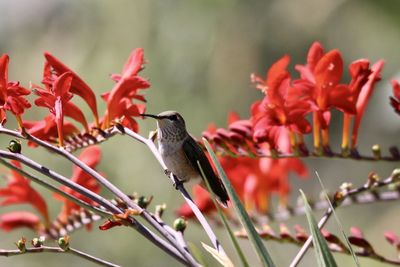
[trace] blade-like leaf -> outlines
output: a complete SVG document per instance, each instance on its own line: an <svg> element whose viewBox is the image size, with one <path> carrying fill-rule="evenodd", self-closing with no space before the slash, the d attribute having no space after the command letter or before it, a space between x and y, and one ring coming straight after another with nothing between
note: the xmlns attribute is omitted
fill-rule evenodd
<svg viewBox="0 0 400 267"><path fill-rule="evenodd" d="M268 252L263 244L261 239L241 202L232 185L226 175L223 169L219 163L216 156L207 140L203 138L203 141L211 158L214 165L217 169L220 178L221 178L234 207L240 221L246 231L250 241L263 265L270 267L275 266Z"/></svg>
<svg viewBox="0 0 400 267"><path fill-rule="evenodd" d="M360 262L359 264L358 258L355 253L349 241L347 236L339 219L331 202L328 195L327 194L323 183L318 173L317 171L316 174L322 189L325 197L328 203L340 230L347 244L348 248L351 253L356 266L360 267Z"/></svg>
<svg viewBox="0 0 400 267"><path fill-rule="evenodd" d="M230 260L225 254L222 254L215 249L211 247L206 244L201 242L202 246L206 249L204 250L208 251L222 266L227 267L234 267L233 263Z"/></svg>
<svg viewBox="0 0 400 267"><path fill-rule="evenodd" d="M303 200L305 208L305 211L312 236L312 239L317 259L318 266L323 267L336 267L337 265L325 239L322 235L318 227L318 225L312 213L306 197L303 191L300 190Z"/></svg>
<svg viewBox="0 0 400 267"><path fill-rule="evenodd" d="M201 266L206 267L210 267L204 259L203 254L200 250L194 243L188 242L188 246L194 257L201 265Z"/></svg>
<svg viewBox="0 0 400 267"><path fill-rule="evenodd" d="M237 239L227 221L226 217L222 211L216 200L215 201L216 197L211 188L209 183L207 179L203 179L211 196L211 198L217 210L222 222L223 222L225 228L228 232L230 238L238 254L243 266L245 267L249 267L249 265L243 252L238 243ZM197 163L201 172L203 178L204 177L205 177L204 171L203 170L198 160Z"/></svg>

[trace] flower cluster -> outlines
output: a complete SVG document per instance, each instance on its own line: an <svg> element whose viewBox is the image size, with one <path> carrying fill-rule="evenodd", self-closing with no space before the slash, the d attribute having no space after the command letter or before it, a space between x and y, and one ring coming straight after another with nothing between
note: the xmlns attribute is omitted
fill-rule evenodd
<svg viewBox="0 0 400 267"><path fill-rule="evenodd" d="M261 213L267 213L269 206L269 199L272 194L279 194L281 205L285 206L287 202L287 197L290 190L289 175L292 171L301 177L305 178L309 175L307 169L300 159L296 158L288 158L280 159L243 156L224 155L219 157L220 163L230 180L238 195L244 202L247 210L252 211L257 211ZM250 120L241 120L237 114L232 112L228 118L228 130L221 128L217 128L212 124L203 132L203 136L214 143L218 143L218 147L223 147L230 150L233 154L240 155L243 144L247 144L247 152L256 151L260 149L265 149L264 144L257 148L250 141L253 133ZM199 185L196 185L193 190L195 201L200 210L206 213L210 212L215 209L208 192ZM282 149L286 151L290 151L290 145L284 128L280 128L280 132L277 136L276 144ZM193 214L189 206L185 204L178 210L178 214L190 218ZM240 148L234 144L241 144ZM227 141L232 139L232 143Z"/></svg>
<svg viewBox="0 0 400 267"><path fill-rule="evenodd" d="M347 83L342 83L344 65L342 57L339 51L335 49L325 53L320 43L316 42L309 49L306 65L296 65L295 69L299 72L300 78L293 80L287 70L289 62L289 57L285 56L272 65L264 79L253 74L252 79L258 89L262 90L265 95L264 99L255 103L252 107L252 119L254 130L254 139L258 142L267 142L271 149L277 150L276 141L278 128L286 128L291 138L292 147L302 143L303 135L313 132L314 146L317 152L322 148L329 150L329 126L331 118L331 110L336 109L343 113L344 118L342 148L345 150L349 148L348 133L352 117L354 121L350 148L355 149L357 145L358 130L368 102L373 92L376 81L380 81L380 73L384 62L380 60L371 66L369 61L365 59L356 60L349 65L349 73L352 79ZM312 127L307 118L307 114L312 114Z"/></svg>
<svg viewBox="0 0 400 267"><path fill-rule="evenodd" d="M140 116L145 110L145 97L139 90L149 88L149 82L138 75L145 63L143 49L136 49L131 54L122 70L122 74L114 74L110 77L116 82L115 86L108 92L103 93L101 97L106 103L107 107L102 117L99 116L95 94L88 84L83 81L77 74L58 59L48 52L44 53L45 61L41 85L31 84L30 90L21 86L19 82L9 80L8 75L9 56L5 54L0 57L0 122L2 127L6 122L6 112L11 112L15 117L21 129L42 140L52 143L57 143L63 148L68 137L73 137L81 133L93 135L112 126L116 122L137 132L138 125L134 118ZM12 171L7 177L7 183L5 187L0 189L0 206L20 204L28 204L37 210L41 217L29 211L19 211L7 212L0 215L0 229L7 231L20 227L27 227L41 233L49 229L51 223L46 203L42 196L31 186L30 181L16 171ZM70 180L96 193L100 192L100 186L95 179L78 167L74 167ZM47 108L50 112L42 120L32 121L23 120L22 116L26 110L33 107L25 97L32 92L37 96L34 102L35 106ZM69 217L80 210L80 206L62 196L54 194L55 199L63 203L60 213L55 220L59 223L67 223ZM78 158L93 170L100 161L101 153L98 146L92 146L83 150ZM93 122L89 121L80 107L72 102L75 96L82 98L89 108L93 116ZM63 186L59 188L64 192L91 205L96 205L93 201L67 187ZM16 161L12 161L19 170L22 166ZM37 146L33 142L29 142L29 146ZM80 127L74 123L79 122Z"/></svg>
<svg viewBox="0 0 400 267"><path fill-rule="evenodd" d="M331 113L334 108L343 114L342 149L342 155L346 156L350 153L357 155L357 145L360 123L376 84L380 79L380 74L384 64L382 59L373 64L366 59L360 59L351 63L348 68L350 79L347 83L343 81L344 65L343 58L338 50L325 51L320 43L316 42L311 45L304 65L298 64L294 66L299 75L294 79L288 69L290 58L287 54L276 61L268 70L265 77L261 77L255 74L251 74L251 80L255 87L263 93L263 98L254 102L250 107L251 118L239 120L237 115L231 114L228 121L228 129L216 128L213 124L202 134L209 141L220 156L220 162L226 171L241 199L245 202L248 209L267 212L268 200L272 193L278 193L283 204L289 191L288 174L291 170L305 178L308 170L298 158L284 158L278 159L280 155L305 155L309 153L304 142L304 135L313 133L314 154L332 153L329 144L329 126L331 122ZM196 201L203 210L213 210L204 190L196 188L194 192ZM397 81L392 81L394 96L390 100L393 107L400 115L400 87ZM187 216L191 216L191 211L184 205L177 213ZM267 155L269 158L259 158L260 155Z"/></svg>
<svg viewBox="0 0 400 267"><path fill-rule="evenodd" d="M64 142L67 137L81 132L85 133L94 134L96 130L105 130L116 122L138 132L138 125L135 118L145 111L145 98L138 90L149 88L150 84L147 80L137 74L143 69L144 59L143 49L136 49L130 55L123 69L121 74L114 74L110 77L117 83L111 90L102 94L102 99L106 102L107 108L103 116L99 117L97 106L96 97L92 89L73 71L58 59L48 52L44 54L46 59L43 72L42 85L31 84L31 90L24 88L17 82L8 80L8 67L9 59L8 55L1 55L0 60L0 120L3 126L6 119L6 111L10 111L16 118L21 128L26 130L33 135L43 140L51 142L57 142L61 146L65 146ZM25 110L31 108L31 104L24 97L30 94L32 90L38 97L34 102L36 106L47 108L51 113L41 120L35 121L24 121L21 117ZM93 123L89 122L81 108L72 102L74 95L82 98L89 107L93 115ZM69 118L83 126L81 129L71 122L64 119Z"/></svg>

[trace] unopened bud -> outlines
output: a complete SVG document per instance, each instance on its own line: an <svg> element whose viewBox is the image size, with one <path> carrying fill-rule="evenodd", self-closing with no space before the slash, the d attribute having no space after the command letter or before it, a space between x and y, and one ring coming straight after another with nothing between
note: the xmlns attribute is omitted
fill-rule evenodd
<svg viewBox="0 0 400 267"><path fill-rule="evenodd" d="M167 207L167 206L165 203L161 205L157 205L155 208L155 215L160 218L161 218L163 214Z"/></svg>
<svg viewBox="0 0 400 267"><path fill-rule="evenodd" d="M378 182L380 178L378 174L374 172L370 172L368 176L368 178L367 182L365 186L368 188L372 187L373 186Z"/></svg>
<svg viewBox="0 0 400 267"><path fill-rule="evenodd" d="M343 191L339 191L335 193L333 197L333 200L336 202L340 202L344 199L344 195Z"/></svg>
<svg viewBox="0 0 400 267"><path fill-rule="evenodd" d="M70 239L68 235L63 236L58 239L58 244L61 249L65 251L69 250L69 239Z"/></svg>
<svg viewBox="0 0 400 267"><path fill-rule="evenodd" d="M352 190L353 185L352 183L344 182L346 183L342 183L340 187L340 188L342 191L346 191L346 192L350 190L351 188Z"/></svg>
<svg viewBox="0 0 400 267"><path fill-rule="evenodd" d="M187 219L186 221L183 217L179 217L181 218L178 218L174 221L173 226L175 230L183 233L187 226Z"/></svg>
<svg viewBox="0 0 400 267"><path fill-rule="evenodd" d="M144 209L147 208L147 207L151 202L153 198L153 196L148 197L142 196L140 196L137 201L138 205L142 208Z"/></svg>
<svg viewBox="0 0 400 267"><path fill-rule="evenodd" d="M26 239L23 237L15 243L17 247L22 253L26 252Z"/></svg>
<svg viewBox="0 0 400 267"><path fill-rule="evenodd" d="M44 238L43 240L41 236L40 238L33 238L31 242L32 245L37 248L42 246L44 241Z"/></svg>
<svg viewBox="0 0 400 267"><path fill-rule="evenodd" d="M398 159L400 158L400 154L399 149L395 146L393 146L389 148L389 152L390 152L393 158Z"/></svg>
<svg viewBox="0 0 400 267"><path fill-rule="evenodd" d="M375 158L376 159L380 159L381 157L381 149L379 145L378 144L374 144L376 145L373 145L371 149L372 149L373 154Z"/></svg>
<svg viewBox="0 0 400 267"><path fill-rule="evenodd" d="M8 147L7 147L10 152L15 153L21 153L22 146L21 145L20 141L18 140L11 140L9 143Z"/></svg>
<svg viewBox="0 0 400 267"><path fill-rule="evenodd" d="M393 182L394 181L400 181L400 168L395 168L397 169L394 169L391 176Z"/></svg>

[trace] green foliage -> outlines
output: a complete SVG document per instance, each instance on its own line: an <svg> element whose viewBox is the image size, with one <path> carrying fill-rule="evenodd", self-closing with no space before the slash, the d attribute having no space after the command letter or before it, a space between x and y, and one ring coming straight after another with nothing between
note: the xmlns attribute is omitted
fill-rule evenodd
<svg viewBox="0 0 400 267"><path fill-rule="evenodd" d="M231 200L236 212L239 219L245 229L252 244L259 258L264 266L268 266L270 267L275 266L268 252L263 244L261 239L254 226L250 218L240 200L233 187L226 175L224 171L218 161L216 156L207 140L203 138L203 140L208 152L210 155L214 165L217 169L219 176L222 180L227 190L229 196Z"/></svg>
<svg viewBox="0 0 400 267"><path fill-rule="evenodd" d="M222 211L216 200L215 201L216 197L211 188L209 183L207 179L204 179L206 185L208 190L211 195L211 197L220 217L223 224L228 233L231 240L233 244L235 249L238 254L243 266L248 267L249 265L243 252L238 242L236 237L233 232L228 222L226 217ZM198 165L203 177L205 176L204 172L201 166L198 161Z"/></svg>
<svg viewBox="0 0 400 267"><path fill-rule="evenodd" d="M309 205L306 197L303 191L301 189L300 192L303 199L305 210L311 233L315 252L318 263L318 266L323 267L336 267L337 265L325 239L319 230L318 225L311 211L311 207Z"/></svg>

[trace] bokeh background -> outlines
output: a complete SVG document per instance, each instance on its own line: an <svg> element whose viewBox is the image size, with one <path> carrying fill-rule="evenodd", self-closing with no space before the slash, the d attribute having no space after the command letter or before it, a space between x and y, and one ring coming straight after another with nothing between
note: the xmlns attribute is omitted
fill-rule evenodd
<svg viewBox="0 0 400 267"><path fill-rule="evenodd" d="M387 101L391 91L389 79L400 75L400 18L398 14L400 2L395 0L376 1L324 0L226 1L218 0L188 1L154 0L149 1L63 0L54 1L26 0L11 1L0 0L0 53L10 54L10 80L20 80L25 87L31 82L40 83L44 59L43 52L48 50L78 73L98 94L110 90L113 84L108 74L119 72L132 49L143 46L148 63L142 75L150 79L152 86L146 93L148 112L155 113L166 110L178 110L183 114L192 133L198 137L211 121L223 128L229 111L236 111L244 118L248 118L250 104L263 96L250 85L250 73L264 74L269 65L286 53L292 55L292 63L304 63L307 51L313 41L319 40L327 50L339 48L347 65L357 58L367 58L374 62L382 57L386 62L383 73L383 81L378 84L363 121L360 137L360 150L368 154L372 144L379 143L385 152L390 145L399 144L400 123ZM154 203L167 203L166 222L171 223L175 217L174 210L183 202L148 151L143 146L125 138L115 138L101 145L104 157L99 168L113 182L127 193L134 192L155 197ZM176 262L131 230L120 227L102 233L95 227L90 233L83 230L71 234L74 247L124 266L175 266ZM320 187L313 172L318 171L327 188L333 191L342 183L347 181L359 186L364 182L369 171L375 170L383 177L388 176L397 163L369 163L347 160L307 159L311 179L301 182L292 176L293 188L291 202L295 203L300 187L310 196L317 197ZM351 207L337 210L345 230L354 225L361 227L383 254L394 257L396 252L384 241L383 230L390 230L399 233L400 216L398 203L380 203L375 205ZM95 266L74 256L42 254L0 259L0 266ZM24 149L25 153L67 175L71 173L71 164L40 149ZM298 250L294 245L266 243L277 266L287 266ZM21 230L5 234L0 231L0 248L14 248L13 243L23 235L29 238L35 237L31 232ZM201 228L192 221L187 232L187 238L201 249L200 241L209 242ZM340 139L340 116L331 126L333 147L338 150ZM53 201L50 193L38 187L49 201L53 218L59 213L60 203ZM235 254L224 231L216 227L217 233L231 256ZM141 134L145 135L155 127L153 120L140 121ZM249 256L252 266L257 266L257 260L246 240L240 243ZM25 119L41 119L45 110L31 109ZM352 266L352 257L336 255L339 266ZM311 249L300 266L314 266L316 262ZM305 225L305 218L299 217L286 222L290 226L299 223ZM361 259L362 266L384 266L374 261ZM8 146L9 137L0 136L0 147ZM219 266L204 250L204 256L211 266ZM327 227L338 234L338 228L332 220ZM105 109L99 97L100 113ZM277 229L277 224L272 222L272 227ZM1 212L11 209L2 207ZM344 79L348 80L347 72Z"/></svg>

